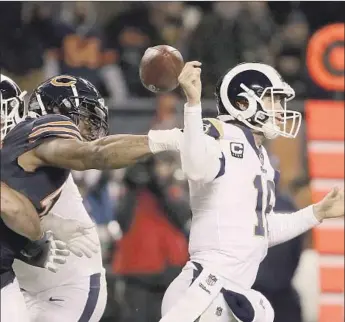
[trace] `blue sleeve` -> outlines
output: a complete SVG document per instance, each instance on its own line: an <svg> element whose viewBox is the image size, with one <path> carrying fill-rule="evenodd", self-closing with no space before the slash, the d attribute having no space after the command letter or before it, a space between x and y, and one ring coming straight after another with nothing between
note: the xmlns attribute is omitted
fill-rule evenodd
<svg viewBox="0 0 345 322"><path fill-rule="evenodd" d="M40 117L34 122L32 128L31 132L28 137L30 143L38 142L40 140L53 137L67 138L75 138L79 140L82 140L78 127L67 117L62 115L52 114L53 115L48 115Z"/></svg>

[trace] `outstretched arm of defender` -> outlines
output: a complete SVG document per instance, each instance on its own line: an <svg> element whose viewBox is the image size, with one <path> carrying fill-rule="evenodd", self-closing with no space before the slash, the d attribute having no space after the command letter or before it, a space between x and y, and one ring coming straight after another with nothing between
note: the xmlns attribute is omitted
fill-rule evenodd
<svg viewBox="0 0 345 322"><path fill-rule="evenodd" d="M69 169L82 171L89 169L113 169L122 168L130 165L145 157L157 152L172 149L169 145L169 132L173 143L175 134L177 130L166 131L166 138L161 142L154 142L146 135L113 135L91 142L86 142L70 139L57 138L44 142L34 149L34 156L38 159L37 166L50 165Z"/></svg>
<svg viewBox="0 0 345 322"><path fill-rule="evenodd" d="M41 229L39 217L35 209L30 202L26 203L19 198L11 188L6 185L2 183L1 186L1 217L4 222L8 228L21 235L31 240L37 240L41 238L43 233Z"/></svg>

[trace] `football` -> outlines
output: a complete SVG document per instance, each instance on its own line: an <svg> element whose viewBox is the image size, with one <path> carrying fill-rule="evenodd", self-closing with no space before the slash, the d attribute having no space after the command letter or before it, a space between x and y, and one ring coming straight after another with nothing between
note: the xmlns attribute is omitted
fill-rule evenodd
<svg viewBox="0 0 345 322"><path fill-rule="evenodd" d="M166 45L158 45L160 46L151 47L146 50L141 60L139 72L141 81L144 87L155 93L162 93L171 91L178 87L178 77L183 69L184 63L182 55L176 48Z"/></svg>

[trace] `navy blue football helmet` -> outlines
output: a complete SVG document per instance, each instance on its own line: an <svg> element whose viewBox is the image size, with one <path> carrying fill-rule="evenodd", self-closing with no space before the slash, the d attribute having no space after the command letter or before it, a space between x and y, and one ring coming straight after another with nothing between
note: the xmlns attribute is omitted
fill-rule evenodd
<svg viewBox="0 0 345 322"><path fill-rule="evenodd" d="M298 132L301 124L301 113L287 109L287 102L293 99L295 95L294 90L286 83L283 80L279 73L272 67L268 65L259 63L242 63L229 70L218 82L215 93L217 102L218 116L219 120L240 122L254 131L261 132L269 139L273 139L279 135L289 138L295 138Z"/></svg>
<svg viewBox="0 0 345 322"><path fill-rule="evenodd" d="M88 81L80 77L65 75L59 75L45 81L35 89L30 97L28 107L28 114L33 117L48 114L59 114L67 116L72 119L75 124L80 127L81 121L83 124L83 129L87 128L87 131L81 131L82 136L89 141L103 137L108 134L108 109L101 95L94 85Z"/></svg>

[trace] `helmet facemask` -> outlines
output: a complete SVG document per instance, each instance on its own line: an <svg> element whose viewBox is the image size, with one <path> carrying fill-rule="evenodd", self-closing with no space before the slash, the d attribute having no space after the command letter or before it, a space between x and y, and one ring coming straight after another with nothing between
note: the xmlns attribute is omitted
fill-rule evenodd
<svg viewBox="0 0 345 322"><path fill-rule="evenodd" d="M295 95L294 91L290 86L285 83L284 82L282 88L266 87L259 96L252 90L247 87L243 84L241 84L241 88L248 94L250 98L256 102L250 102L258 105L257 111L252 118L254 122L250 122L245 119L241 119L240 114L238 119L249 127L264 134L266 138L273 139L280 135L287 138L295 138L297 135L300 128L302 118L300 112L289 110L287 108L287 102L293 99Z"/></svg>
<svg viewBox="0 0 345 322"><path fill-rule="evenodd" d="M24 102L24 96L28 93L24 90L19 96L13 97L7 99L3 98L2 94L0 94L1 108L1 140L3 140L10 130L16 126L20 122L25 119L27 113Z"/></svg>
<svg viewBox="0 0 345 322"><path fill-rule="evenodd" d="M102 138L108 134L108 125L107 120L108 116L104 111L105 107L103 99L94 100L96 99L90 99L86 97L78 97L77 101L78 105L78 113L74 113L70 116L78 126L80 130L82 137L87 141L92 141L96 139ZM70 97L68 101L76 101L76 97Z"/></svg>

